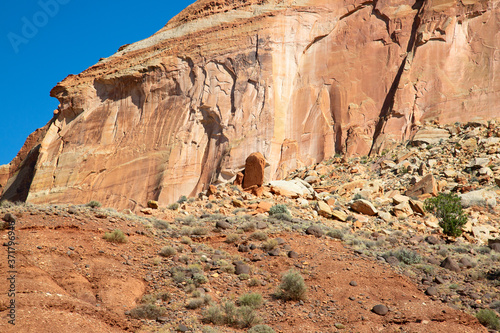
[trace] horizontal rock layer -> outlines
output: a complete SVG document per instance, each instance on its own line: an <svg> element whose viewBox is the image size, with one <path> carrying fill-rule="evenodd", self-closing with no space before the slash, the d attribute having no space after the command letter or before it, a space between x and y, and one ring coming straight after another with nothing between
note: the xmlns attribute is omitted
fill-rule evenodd
<svg viewBox="0 0 500 333"><path fill-rule="evenodd" d="M151 199L165 205L183 195L193 195L214 183L229 180L244 167L246 156L261 151L269 165L266 169L267 179L282 179L292 169L326 159L337 153L352 155L380 151L392 142L410 138L416 126L426 121L451 122L499 117L499 52L500 36L498 0L436 1L381 0L377 1L287 0L216 1L200 0L187 8L152 37L120 48L118 52L77 75L70 75L52 90L51 95L59 99L60 105L52 121L29 139L18 157L7 167L0 168L0 179L6 200L14 198L37 203L83 203L94 199L119 208L143 206Z"/></svg>

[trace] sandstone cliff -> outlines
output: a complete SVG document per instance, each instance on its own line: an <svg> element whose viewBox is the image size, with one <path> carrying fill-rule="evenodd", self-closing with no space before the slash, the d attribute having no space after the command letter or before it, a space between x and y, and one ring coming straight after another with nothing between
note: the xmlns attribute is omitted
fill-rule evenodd
<svg viewBox="0 0 500 333"><path fill-rule="evenodd" d="M215 182L231 179L244 165L247 155L260 151L268 161L267 178L280 178L296 167L321 161L337 153L352 155L379 151L392 142L409 138L418 124L428 121L450 122L499 117L500 12L498 0L434 0L416 1L390 0L367 1L297 0L200 0L186 9L150 38L122 47L115 55L102 60L79 75L66 77L50 94L61 102L53 120L25 144L22 156L0 171L4 192L8 200L14 194L33 203L56 202L84 203L92 199L117 207L134 207L154 198L164 205L183 195L193 195Z"/></svg>

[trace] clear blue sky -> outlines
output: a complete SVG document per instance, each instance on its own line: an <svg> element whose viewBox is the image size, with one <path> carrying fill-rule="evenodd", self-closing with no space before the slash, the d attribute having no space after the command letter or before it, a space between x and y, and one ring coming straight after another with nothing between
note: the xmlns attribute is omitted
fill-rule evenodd
<svg viewBox="0 0 500 333"><path fill-rule="evenodd" d="M94 0L28 0L10 1L0 3L0 61L2 68L0 94L1 101L0 130L0 165L9 163L15 156L29 134L49 121L59 102L49 96L50 89L69 74L77 74L96 63L102 57L108 57L117 51L119 47L148 37L160 29L173 17L194 1L178 0L173 1L163 0L120 1Z"/></svg>

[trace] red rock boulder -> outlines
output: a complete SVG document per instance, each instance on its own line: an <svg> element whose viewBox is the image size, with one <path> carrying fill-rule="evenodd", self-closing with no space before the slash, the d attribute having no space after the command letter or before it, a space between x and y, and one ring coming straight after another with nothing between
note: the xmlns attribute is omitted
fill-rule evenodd
<svg viewBox="0 0 500 333"><path fill-rule="evenodd" d="M266 161L264 157L260 152L256 152L251 154L246 160L245 167L245 174L243 180L243 188L248 188L255 185L262 186L264 181L264 172Z"/></svg>

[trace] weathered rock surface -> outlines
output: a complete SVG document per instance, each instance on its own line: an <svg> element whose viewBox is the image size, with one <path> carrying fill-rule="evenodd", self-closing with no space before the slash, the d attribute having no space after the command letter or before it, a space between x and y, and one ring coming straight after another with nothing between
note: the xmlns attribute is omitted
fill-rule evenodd
<svg viewBox="0 0 500 333"><path fill-rule="evenodd" d="M496 206L496 193L493 191L489 191L485 189L474 191L469 192L459 195L463 207L482 206L486 206L489 201L492 206Z"/></svg>
<svg viewBox="0 0 500 333"><path fill-rule="evenodd" d="M429 174L423 178L413 186L406 191L406 195L410 197L417 197L421 195L428 194L436 195L438 194L436 181L433 175Z"/></svg>
<svg viewBox="0 0 500 333"><path fill-rule="evenodd" d="M499 44L498 0L444 1L348 1L314 0L284 1L216 1L200 0L190 6L150 38L120 48L118 52L77 75L70 75L51 91L51 95L59 99L60 105L49 124L29 137L18 156L9 166L0 168L0 179L4 198L39 203L84 203L94 199L117 208L141 208L150 200L157 200L160 206L175 201L182 195L195 195L213 183L231 181L242 168L249 153L260 151L269 163L268 179L282 179L290 170L330 158L336 153L352 155L382 150L392 142L410 138L417 124L435 120L442 123L476 119L489 119L497 116L500 85L498 48Z"/></svg>
<svg viewBox="0 0 500 333"><path fill-rule="evenodd" d="M378 212L371 202L368 201L363 199L357 199L350 203L350 208L356 212L367 215L372 216L377 215Z"/></svg>
<svg viewBox="0 0 500 333"><path fill-rule="evenodd" d="M425 128L418 131L413 138L412 141L415 144L423 143L430 144L437 144L444 140L448 139L450 137L450 133L445 129L433 128Z"/></svg>
<svg viewBox="0 0 500 333"><path fill-rule="evenodd" d="M310 185L298 179L293 179L295 180L286 181L284 180L272 181L268 184L273 188L274 188L297 194L298 195L308 195L313 193L313 191L310 187Z"/></svg>
<svg viewBox="0 0 500 333"><path fill-rule="evenodd" d="M317 210L319 215L323 216L328 217L332 215L332 211L329 205L323 201L318 201L317 206Z"/></svg>
<svg viewBox="0 0 500 333"><path fill-rule="evenodd" d="M331 216L340 221L345 222L347 220L348 216L347 214L341 211L337 210L333 210Z"/></svg>

